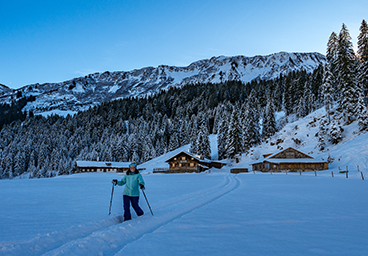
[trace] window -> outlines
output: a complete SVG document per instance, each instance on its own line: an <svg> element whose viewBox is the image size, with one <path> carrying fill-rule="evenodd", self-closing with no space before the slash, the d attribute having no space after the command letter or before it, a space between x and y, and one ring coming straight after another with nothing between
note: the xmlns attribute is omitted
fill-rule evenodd
<svg viewBox="0 0 368 256"><path fill-rule="evenodd" d="M182 160L186 160L186 157L184 156L183 155Z"/></svg>
<svg viewBox="0 0 368 256"><path fill-rule="evenodd" d="M194 163L190 163L190 167L194 167L196 165Z"/></svg>

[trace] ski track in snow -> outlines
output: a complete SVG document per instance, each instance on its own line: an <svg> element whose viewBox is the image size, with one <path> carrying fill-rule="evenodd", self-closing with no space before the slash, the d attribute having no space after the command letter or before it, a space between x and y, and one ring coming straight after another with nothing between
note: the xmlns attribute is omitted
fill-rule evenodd
<svg viewBox="0 0 368 256"><path fill-rule="evenodd" d="M152 216L150 212L146 212L145 215L127 222L122 222L122 216L115 216L111 218L105 219L97 223L91 223L71 228L67 230L37 237L27 242L15 245L14 247L0 253L2 255L41 255L119 255L119 253L126 245L139 239L148 233L152 233L159 228L177 219L190 212L216 200L239 187L241 182L236 176L229 174L224 176L224 181L215 186L193 193L187 194L181 197L170 200L160 204L152 205L154 216Z"/></svg>

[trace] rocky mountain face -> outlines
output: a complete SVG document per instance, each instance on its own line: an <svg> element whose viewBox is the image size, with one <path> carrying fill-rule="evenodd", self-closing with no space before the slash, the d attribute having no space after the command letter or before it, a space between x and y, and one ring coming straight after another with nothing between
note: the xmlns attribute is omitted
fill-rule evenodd
<svg viewBox="0 0 368 256"><path fill-rule="evenodd" d="M6 94L10 94L13 93L13 90L6 86L7 85L0 84L0 97Z"/></svg>
<svg viewBox="0 0 368 256"><path fill-rule="evenodd" d="M320 65L326 62L325 56L319 53L291 53L282 52L265 56L246 57L242 56L227 57L221 56L195 62L186 67L166 66L150 67L129 71L124 71L96 73L59 83L31 84L16 90L12 90L4 86L0 86L0 103L9 102L18 98L31 95L36 97L36 100L28 103L23 110L32 110L35 114L48 113L74 113L105 102L121 98L151 95L173 86L180 87L189 83L218 83L233 80L239 80L246 83L256 79L272 79L293 71L305 70L311 72Z"/></svg>

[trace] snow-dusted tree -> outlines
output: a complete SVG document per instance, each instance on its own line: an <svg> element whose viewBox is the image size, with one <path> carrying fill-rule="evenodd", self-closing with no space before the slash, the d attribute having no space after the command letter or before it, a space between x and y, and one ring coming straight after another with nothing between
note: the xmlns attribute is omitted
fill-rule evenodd
<svg viewBox="0 0 368 256"><path fill-rule="evenodd" d="M225 109L223 112L222 110L221 118L218 119L219 124L217 125L218 129L217 133L218 151L218 159L221 160L225 158L226 158L226 151L228 147L227 144L227 138L229 123L229 115L227 111Z"/></svg>
<svg viewBox="0 0 368 256"><path fill-rule="evenodd" d="M356 95L357 99L358 97L357 103L355 107L355 111L358 121L359 128L361 131L366 130L368 129L368 112L367 108L364 103L364 97L362 88L359 86L357 86Z"/></svg>
<svg viewBox="0 0 368 256"><path fill-rule="evenodd" d="M154 147L150 136L148 135L147 135L144 140L143 148L142 153L142 162L148 161L156 157L156 151Z"/></svg>
<svg viewBox="0 0 368 256"><path fill-rule="evenodd" d="M326 144L325 140L325 136L322 132L322 134L320 134L319 133L317 146L321 152L322 151L325 149Z"/></svg>
<svg viewBox="0 0 368 256"><path fill-rule="evenodd" d="M133 151L132 155L130 159L130 161L136 163L140 163L140 157L137 151Z"/></svg>
<svg viewBox="0 0 368 256"><path fill-rule="evenodd" d="M355 69L355 55L352 44L350 35L347 28L344 23L341 30L339 34L338 43L338 48L336 64L336 69L338 73L337 79L341 89L341 100L340 104L345 122L348 122L353 120L355 113L356 98Z"/></svg>
<svg viewBox="0 0 368 256"><path fill-rule="evenodd" d="M241 144L241 132L239 120L239 113L236 108L237 107L234 107L231 115L230 120L228 131L227 140L227 157L230 158L234 158L236 154L242 153L241 152L242 147Z"/></svg>
<svg viewBox="0 0 368 256"><path fill-rule="evenodd" d="M112 150L113 152L112 146L113 145L109 144L104 147L104 151L103 151L101 160L106 161L112 161L113 159L113 155Z"/></svg>
<svg viewBox="0 0 368 256"><path fill-rule="evenodd" d="M135 134L136 133L133 133L129 135L128 140L128 144L130 148L130 152L131 154L129 160L133 162L139 163L140 162L139 149L138 140Z"/></svg>
<svg viewBox="0 0 368 256"><path fill-rule="evenodd" d="M214 113L214 124L213 131L212 129L213 134L217 134L218 132L218 127L220 123L221 115L222 110L220 106L221 106L223 105L219 105L215 108Z"/></svg>
<svg viewBox="0 0 368 256"><path fill-rule="evenodd" d="M258 104L257 100L254 96L254 92L251 92L248 98L248 102L247 102L244 116L244 120L242 122L242 139L243 151L248 149L254 145L258 144L260 141L260 132L259 121Z"/></svg>
<svg viewBox="0 0 368 256"><path fill-rule="evenodd" d="M322 86L323 101L326 111L329 122L330 122L330 117L332 109L333 103L333 84L332 86L333 81L332 74L330 71L329 65L326 64L324 67L323 85Z"/></svg>
<svg viewBox="0 0 368 256"><path fill-rule="evenodd" d="M172 151L180 147L179 134L177 130L175 129L174 128L170 137L168 148L168 151Z"/></svg>
<svg viewBox="0 0 368 256"><path fill-rule="evenodd" d="M297 116L298 118L305 117L307 115L308 115L309 110L308 107L308 99L307 94L304 94L299 100L297 107Z"/></svg>
<svg viewBox="0 0 368 256"><path fill-rule="evenodd" d="M359 128L361 131L365 131L368 130L368 112L367 107L364 106L363 110L362 111L358 113L358 122Z"/></svg>
<svg viewBox="0 0 368 256"><path fill-rule="evenodd" d="M294 98L296 90L295 85L290 79L291 78L287 77L283 80L283 105L285 112L287 116L294 112L295 103ZM254 94L251 93L251 94L249 97Z"/></svg>
<svg viewBox="0 0 368 256"><path fill-rule="evenodd" d="M161 128L161 132L163 136L163 144L165 152L167 152L168 148L168 146L172 130L171 122L167 116L168 115L164 115ZM138 139L139 142L140 140L140 138L136 138Z"/></svg>
<svg viewBox="0 0 368 256"><path fill-rule="evenodd" d="M360 27L360 33L358 36L358 43L357 41L358 48L357 52L359 60L358 66L357 77L357 95L358 99L356 109L356 113L358 117L358 121L359 127L361 131L368 129L368 111L366 105L364 101L364 97L368 95L368 28L367 21L363 20Z"/></svg>
<svg viewBox="0 0 368 256"><path fill-rule="evenodd" d="M357 47L358 45L357 53L359 58L358 73L358 87L359 87L363 90L364 96L367 96L368 92L368 28L367 21L363 20L360 27L360 35L359 33L358 38Z"/></svg>
<svg viewBox="0 0 368 256"><path fill-rule="evenodd" d="M337 75L335 67L336 65L338 49L338 37L336 33L334 32L332 32L329 38L327 45L326 53L326 57L329 67L329 69L336 78L336 74ZM334 85L335 81L332 81L332 85Z"/></svg>
<svg viewBox="0 0 368 256"><path fill-rule="evenodd" d="M316 108L316 100L314 95L312 91L312 83L309 81L308 80L305 84L304 96L307 103L306 106L307 106L308 114L309 114L315 110Z"/></svg>
<svg viewBox="0 0 368 256"><path fill-rule="evenodd" d="M269 137L273 136L276 132L275 110L275 107L273 103L273 99L270 97L268 97L267 100L267 104L264 111L263 120L263 124L262 135L263 139L269 138Z"/></svg>
<svg viewBox="0 0 368 256"><path fill-rule="evenodd" d="M59 161L59 170L58 175L68 175L70 170L69 169L68 163L69 163L66 157L62 157Z"/></svg>
<svg viewBox="0 0 368 256"><path fill-rule="evenodd" d="M117 137L117 140L112 149L112 154L116 161L120 161L124 162L128 161L128 152L127 141L127 137L126 135L122 135L122 136Z"/></svg>
<svg viewBox="0 0 368 256"><path fill-rule="evenodd" d="M27 170L28 173L30 173L30 177L33 178L35 173L36 173L37 169L36 167L37 165L36 159L35 155L36 155L35 151L32 151L30 157L29 164Z"/></svg>
<svg viewBox="0 0 368 256"><path fill-rule="evenodd" d="M342 141L343 137L342 135L343 129L340 125L338 121L334 119L330 126L328 135L329 139L329 140L332 144L336 144Z"/></svg>
<svg viewBox="0 0 368 256"><path fill-rule="evenodd" d="M47 152L46 146L43 144L42 144L39 152L38 159L38 169L42 169L44 167L48 167L49 163L49 158Z"/></svg>
<svg viewBox="0 0 368 256"><path fill-rule="evenodd" d="M97 150L93 147L89 154L88 153L87 160L92 161L97 161L99 159L99 155ZM111 159L112 161L116 161L118 160L114 157L112 157Z"/></svg>
<svg viewBox="0 0 368 256"><path fill-rule="evenodd" d="M26 171L27 167L26 158L25 154L23 150L19 150L17 154L15 155L14 164L13 173L14 177L21 175L22 173Z"/></svg>
<svg viewBox="0 0 368 256"><path fill-rule="evenodd" d="M199 130L197 118L195 115L192 115L191 119L190 123L191 122L190 140L190 152L196 154L198 153L198 147L197 143L198 135L198 128Z"/></svg>
<svg viewBox="0 0 368 256"><path fill-rule="evenodd" d="M4 154L2 149L0 149L0 179L5 178L5 171Z"/></svg>
<svg viewBox="0 0 368 256"><path fill-rule="evenodd" d="M181 146L185 146L183 145L189 144L189 127L190 123L186 117L184 120L179 120L179 145Z"/></svg>
<svg viewBox="0 0 368 256"><path fill-rule="evenodd" d="M198 154L205 157L206 158L210 159L211 155L211 151L209 137L209 133L207 128L206 125L202 124L201 123L200 129L198 134L197 145L197 154Z"/></svg>
<svg viewBox="0 0 368 256"><path fill-rule="evenodd" d="M51 154L50 160L49 171L57 171L58 169L59 164L59 160L61 157L61 151L62 150L54 148L56 149L53 149L52 153Z"/></svg>
<svg viewBox="0 0 368 256"><path fill-rule="evenodd" d="M318 142L316 146L320 151L324 150L326 145L326 141L327 127L326 127L330 122L330 120L327 121L326 119L321 119L319 127L318 136Z"/></svg>

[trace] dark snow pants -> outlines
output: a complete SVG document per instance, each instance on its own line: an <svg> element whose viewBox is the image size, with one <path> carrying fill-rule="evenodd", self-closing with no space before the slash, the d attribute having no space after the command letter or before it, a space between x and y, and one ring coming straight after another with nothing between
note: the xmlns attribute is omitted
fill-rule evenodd
<svg viewBox="0 0 368 256"><path fill-rule="evenodd" d="M124 216L124 221L127 220L131 220L130 205L131 202L133 208L138 216L140 216L144 214L143 210L139 207L139 197L132 197L125 195L123 195Z"/></svg>

